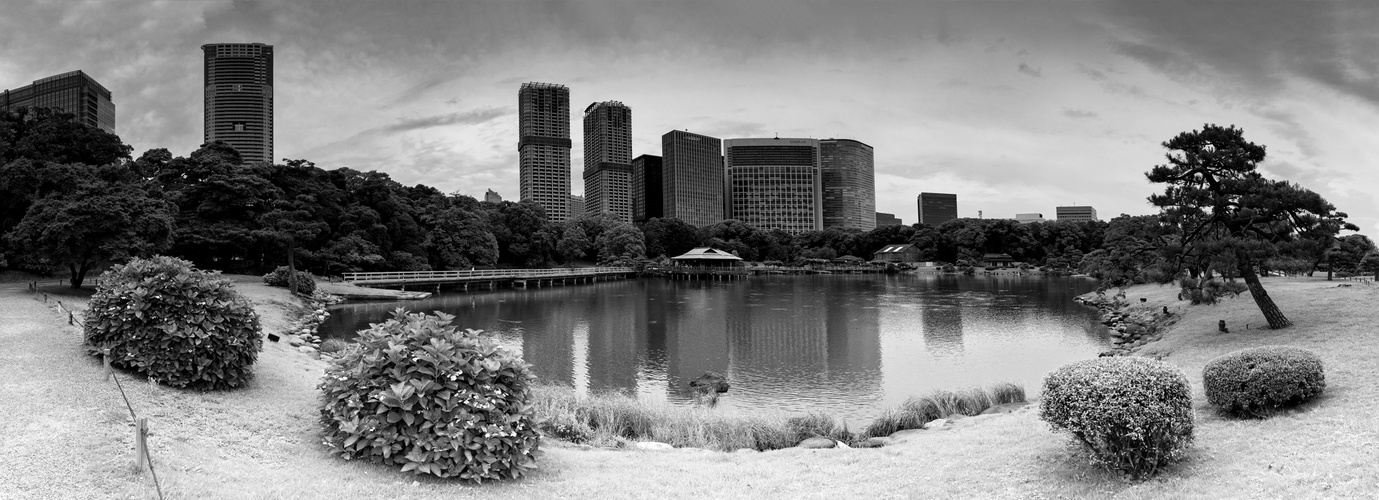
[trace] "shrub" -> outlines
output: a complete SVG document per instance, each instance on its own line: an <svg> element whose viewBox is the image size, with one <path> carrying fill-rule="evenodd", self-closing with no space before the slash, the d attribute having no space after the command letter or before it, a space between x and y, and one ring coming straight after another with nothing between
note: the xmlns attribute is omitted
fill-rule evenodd
<svg viewBox="0 0 1379 500"><path fill-rule="evenodd" d="M319 351L322 353L335 353L343 351L349 348L349 343L343 340L333 338L325 340L320 344Z"/></svg>
<svg viewBox="0 0 1379 500"><path fill-rule="evenodd" d="M270 286L287 287L291 284L289 278L290 274L287 266L280 266L273 271L263 276L264 282ZM297 292L310 295L315 293L315 280L313 275L309 272L298 270L296 272L298 284Z"/></svg>
<svg viewBox="0 0 1379 500"><path fill-rule="evenodd" d="M188 261L159 256L147 259L135 259L124 265L117 265L102 274L97 290L90 300L84 326L86 351L98 355L108 347L112 366L134 370L168 386L204 389L221 389L238 387L246 383L262 343L259 320L250 303L235 291L230 281L220 277L218 273L197 270Z"/></svg>
<svg viewBox="0 0 1379 500"><path fill-rule="evenodd" d="M1231 413L1262 417L1274 409L1303 402L1321 394L1326 386L1322 362L1316 353L1302 348L1286 346L1262 346L1236 351L1211 360L1204 368L1203 375L1205 392L1209 402Z"/></svg>
<svg viewBox="0 0 1379 500"><path fill-rule="evenodd" d="M1167 363L1140 357L1106 357L1075 362L1057 369L1045 379L1041 401L1041 417L1055 429L1068 431L1089 449L1095 463L1141 478L1154 474L1159 467L1180 458L1193 441L1193 419L1190 390L1186 375Z"/></svg>
<svg viewBox="0 0 1379 500"><path fill-rule="evenodd" d="M324 392L321 412L327 446L344 459L367 459L376 463L401 466L401 470L476 481L520 477L533 467L540 439L528 401L534 376L520 357L486 339L476 330L460 331L449 325L454 316L438 313L434 315L408 314L399 308L391 319L359 332L358 346L347 350L328 366L320 388Z"/></svg>

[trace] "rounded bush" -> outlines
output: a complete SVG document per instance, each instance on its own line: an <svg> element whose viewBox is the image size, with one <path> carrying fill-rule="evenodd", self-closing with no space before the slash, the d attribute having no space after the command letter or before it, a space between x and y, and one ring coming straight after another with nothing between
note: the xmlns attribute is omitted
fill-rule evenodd
<svg viewBox="0 0 1379 500"><path fill-rule="evenodd" d="M84 324L86 350L96 356L109 349L112 366L134 370L168 386L205 389L221 389L238 387L246 383L262 343L259 320L250 303L235 291L230 281L220 277L219 273L197 270L187 261L170 257L159 256L147 259L135 259L125 265L117 265L102 274L96 292L90 300Z"/></svg>
<svg viewBox="0 0 1379 500"><path fill-rule="evenodd" d="M1325 379L1322 361L1316 353L1302 348L1287 346L1262 346L1236 351L1211 360L1204 368L1203 375L1205 392L1209 402L1231 413L1265 417L1270 410L1299 403L1320 395L1325 389Z"/></svg>
<svg viewBox="0 0 1379 500"><path fill-rule="evenodd" d="M1056 430L1068 431L1089 449L1095 462L1112 469L1125 472L1136 478L1152 475L1161 466L1179 458L1192 443L1194 420L1189 384L1185 375L1174 366L1155 360L1136 357L1105 357L1075 362L1055 370L1045 379L1039 414Z"/></svg>
<svg viewBox="0 0 1379 500"><path fill-rule="evenodd" d="M403 471L480 481L488 479L517 478L533 468L540 439L529 398L534 377L522 358L480 336L480 330L459 330L449 325L454 316L438 313L434 315L408 314L399 308L391 319L360 331L357 346L340 352L341 356L330 364L319 388L324 392L320 416L325 429L325 444L344 459L367 459L373 462L400 466Z"/></svg>
<svg viewBox="0 0 1379 500"><path fill-rule="evenodd" d="M264 282L271 286L286 287L290 287L290 273L287 266L279 266L273 271L263 276ZM305 294L313 294L316 288L314 276L309 272L297 270L298 292Z"/></svg>

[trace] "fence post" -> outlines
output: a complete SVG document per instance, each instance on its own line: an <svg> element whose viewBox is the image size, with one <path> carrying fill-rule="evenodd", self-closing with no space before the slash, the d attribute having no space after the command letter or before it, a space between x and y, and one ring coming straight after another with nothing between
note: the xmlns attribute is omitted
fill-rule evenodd
<svg viewBox="0 0 1379 500"><path fill-rule="evenodd" d="M110 351L109 347L107 347L102 349L102 357L105 373L105 381L109 381L112 374L113 373L110 360Z"/></svg>
<svg viewBox="0 0 1379 500"><path fill-rule="evenodd" d="M146 417L140 417L136 419L135 432L136 460L135 467L138 472L142 472L146 469L148 461L148 454L146 438L148 431Z"/></svg>

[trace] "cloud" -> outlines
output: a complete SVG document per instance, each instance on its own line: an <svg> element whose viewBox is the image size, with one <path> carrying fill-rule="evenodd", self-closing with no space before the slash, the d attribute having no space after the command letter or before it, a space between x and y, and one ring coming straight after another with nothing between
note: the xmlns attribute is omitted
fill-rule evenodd
<svg viewBox="0 0 1379 500"><path fill-rule="evenodd" d="M1020 63L1018 67L1018 71L1023 74L1033 77L1039 78L1043 76L1041 70L1030 66L1024 63Z"/></svg>
<svg viewBox="0 0 1379 500"><path fill-rule="evenodd" d="M514 113L511 107L490 107L466 112L458 112L414 118L400 118L395 123L377 128L372 130L386 134L394 134L414 130L459 124L464 125L472 125L482 123Z"/></svg>
<svg viewBox="0 0 1379 500"><path fill-rule="evenodd" d="M1092 111L1070 108L1065 108L1063 115L1070 118L1079 119L1095 118L1099 116L1098 113Z"/></svg>

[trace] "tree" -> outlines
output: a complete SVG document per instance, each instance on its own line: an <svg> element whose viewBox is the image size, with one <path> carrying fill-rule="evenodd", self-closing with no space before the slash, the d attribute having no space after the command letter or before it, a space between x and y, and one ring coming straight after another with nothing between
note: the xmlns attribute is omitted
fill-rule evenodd
<svg viewBox="0 0 1379 500"><path fill-rule="evenodd" d="M1285 328L1291 324L1264 289L1256 270L1263 261L1277 253L1278 247L1294 241L1304 232L1324 232L1358 228L1343 221L1347 214L1338 212L1318 194L1291 183L1266 179L1255 168L1265 157L1265 148L1245 140L1240 129L1207 124L1199 131L1184 132L1164 143L1168 164L1156 166L1145 174L1149 181L1166 185L1164 193L1149 196L1150 203L1158 207L1167 221L1179 227L1182 237L1174 268L1180 272L1192 263L1218 269L1231 266L1230 271L1244 279L1254 300L1272 328Z"/></svg>
<svg viewBox="0 0 1379 500"><path fill-rule="evenodd" d="M260 217L261 228L255 233L260 237L286 246L289 275L289 290L295 293L298 289L295 255L299 242L308 240L329 228L326 224L311 216L309 200L296 199L294 200L275 200L272 209Z"/></svg>
<svg viewBox="0 0 1379 500"><path fill-rule="evenodd" d="M67 189L49 194L36 200L7 238L14 247L34 258L68 266L71 288L81 288L87 273L97 266L137 256L146 256L166 248L170 243L174 223L172 214L175 208L163 198L157 189L129 176L126 168L116 165L97 167L82 165L65 165L60 169L70 175Z"/></svg>
<svg viewBox="0 0 1379 500"><path fill-rule="evenodd" d="M422 217L431 226L425 245L430 251L432 267L442 269L469 268L476 266L490 266L497 262L498 254L498 244L496 239L488 229L486 220L479 214L458 208L452 208Z"/></svg>
<svg viewBox="0 0 1379 500"><path fill-rule="evenodd" d="M695 227L677 218L652 218L643 223L640 228L644 235L647 256L665 256L672 257L681 255L700 245L701 241Z"/></svg>
<svg viewBox="0 0 1379 500"><path fill-rule="evenodd" d="M578 223L567 223L563 226L560 239L557 244L557 251L572 268L576 260L584 256L588 250L592 245L588 238L585 230Z"/></svg>
<svg viewBox="0 0 1379 500"><path fill-rule="evenodd" d="M604 230L595 242L595 246L599 249L599 264L620 265L631 265L635 260L645 258L645 247L643 235L634 225L624 222L619 222Z"/></svg>

